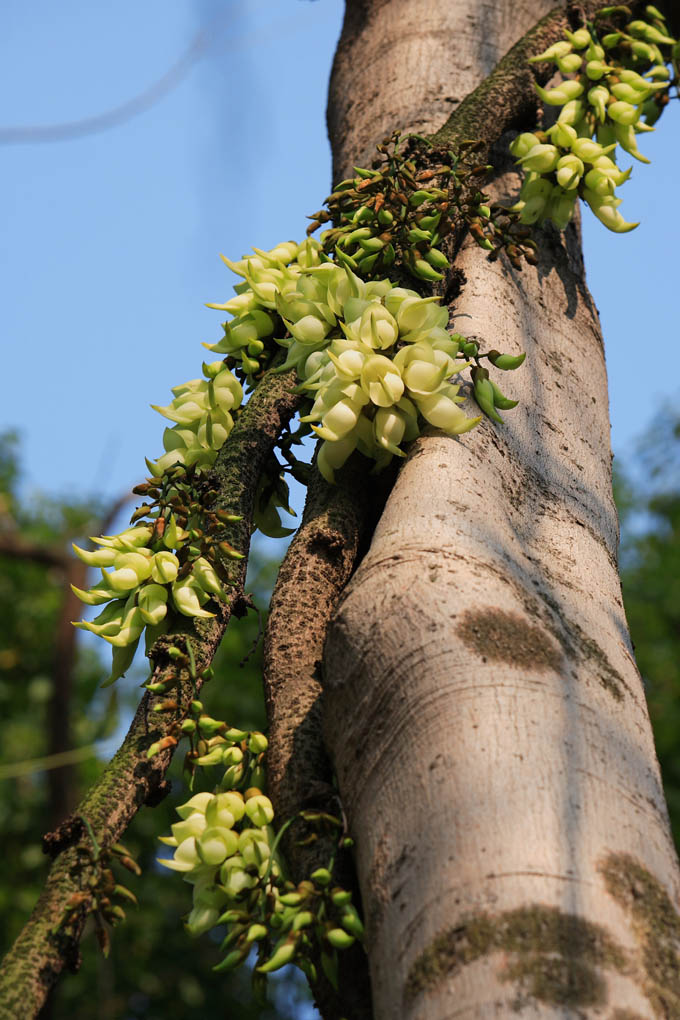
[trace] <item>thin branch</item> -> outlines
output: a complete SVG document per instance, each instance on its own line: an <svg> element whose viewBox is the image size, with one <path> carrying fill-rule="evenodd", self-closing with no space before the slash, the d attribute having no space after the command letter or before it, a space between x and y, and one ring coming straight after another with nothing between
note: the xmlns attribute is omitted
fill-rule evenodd
<svg viewBox="0 0 680 1020"><path fill-rule="evenodd" d="M73 844L83 828L78 819L86 819L99 846L105 849L118 840L134 815L143 803L156 803L168 792L164 778L173 752L167 749L149 760L146 753L151 743L165 737L176 717L152 711L158 699L148 693L143 697L121 748L78 807L77 812L47 841L56 857L44 888L32 915L4 960L0 976L0 1015L35 1017L64 966L78 966L78 943L92 899L86 880L95 873L95 864L85 865ZM270 371L259 384L218 456L214 469L218 507L244 518L225 527L225 539L245 553L249 550L254 494L261 470L281 430L299 406L300 397L292 392L294 373L276 374ZM158 640L152 651L153 682L174 682L180 719L203 684L202 675L211 662L232 613L241 612L247 557L240 561L228 561L227 603L220 604L216 618L208 620L187 619L171 633ZM195 680L167 654L171 645L191 640L197 674ZM71 896L86 891L68 925L62 925Z"/></svg>
<svg viewBox="0 0 680 1020"><path fill-rule="evenodd" d="M63 570L67 570L72 558L67 551L60 546L28 541L14 532L0 534L0 556L5 556L12 559L29 560L50 567L56 567Z"/></svg>
<svg viewBox="0 0 680 1020"><path fill-rule="evenodd" d="M76 748L69 749L56 754L25 760L4 765L0 765L0 781L19 778L24 776L42 772L46 772L82 762L96 756L98 744L94 743Z"/></svg>

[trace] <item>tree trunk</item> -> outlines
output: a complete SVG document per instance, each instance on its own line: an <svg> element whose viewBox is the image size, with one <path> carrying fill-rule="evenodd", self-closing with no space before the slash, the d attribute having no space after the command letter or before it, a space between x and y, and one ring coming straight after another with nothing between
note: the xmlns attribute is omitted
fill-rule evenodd
<svg viewBox="0 0 680 1020"><path fill-rule="evenodd" d="M367 931L376 1020L478 1016L651 1018L680 1016L680 882L640 676L632 656L617 572L618 523L612 497L605 363L597 313L585 284L577 225L562 234L548 228L539 233L540 265L517 274L503 259L491 264L476 245L464 246L455 263L466 277L451 312L454 329L509 353L528 352L524 367L504 380L519 405L500 427L486 420L472 432L454 440L434 431L414 443L376 531L369 551L339 602L327 638L324 661L325 729L356 850ZM432 133L507 51L551 6L543 0L350 0L331 82L329 118L337 181L355 164L370 165L372 147L395 128ZM497 186L517 188L517 177L507 176Z"/></svg>

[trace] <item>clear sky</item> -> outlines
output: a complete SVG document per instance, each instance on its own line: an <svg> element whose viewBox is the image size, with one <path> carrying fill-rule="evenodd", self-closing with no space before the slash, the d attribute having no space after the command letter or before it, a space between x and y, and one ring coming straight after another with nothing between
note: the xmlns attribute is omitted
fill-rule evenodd
<svg viewBox="0 0 680 1020"><path fill-rule="evenodd" d="M328 73L342 18L342 0L180 0L86 4L72 0L4 0L0 46L0 176L4 207L1 254L4 383L0 425L17 427L22 435L26 487L66 494L118 494L144 474L143 456L160 453L163 423L148 404L168 402L170 387L200 373L201 342L219 338L221 316L202 303L228 297L232 282L217 253L238 257L253 244L263 247L304 235L305 219L329 192L330 160L324 117ZM586 210L584 230L589 282L602 316L609 367L614 450L628 460L636 438L666 402L679 402L675 270L667 268L678 227L672 200L680 148L677 109L670 110L654 135L643 136L640 145L654 159L651 167L636 164L632 180L623 188L625 218L643 221L631 235L610 235ZM142 93L175 64L201 29L206 29L202 48L176 87L145 111L111 129L59 141L9 144L2 128L57 125L99 115ZM642 352L655 348L656 366Z"/></svg>

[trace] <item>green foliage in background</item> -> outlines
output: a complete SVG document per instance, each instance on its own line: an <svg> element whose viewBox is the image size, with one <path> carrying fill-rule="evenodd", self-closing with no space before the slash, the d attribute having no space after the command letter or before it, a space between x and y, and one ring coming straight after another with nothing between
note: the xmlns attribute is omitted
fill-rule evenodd
<svg viewBox="0 0 680 1020"><path fill-rule="evenodd" d="M622 524L621 573L625 606L638 665L644 681L676 846L680 847L680 416L668 411L658 416L653 429L642 442L635 476L624 478L618 473L616 491Z"/></svg>
<svg viewBox="0 0 680 1020"><path fill-rule="evenodd" d="M57 567L27 559L0 556L0 713L3 723L0 751L0 776L15 763L28 762L46 756L46 721L54 664L54 636L63 594L64 573ZM0 781L0 826L3 849L3 868L0 883L0 929L3 939L12 940L18 933L44 882L48 866L40 845L48 816L46 774L27 766L25 772ZM32 499L30 508L19 500L18 443L14 433L0 435L0 536L54 549L65 548L69 537L80 534L98 520L100 508L93 503L69 504L39 496ZM115 698L93 700L102 676L100 659L91 649L81 649L74 678L73 733L75 745L85 747L106 736L117 723L117 706ZM85 787L93 778L96 766L92 758L78 766L79 780Z"/></svg>
<svg viewBox="0 0 680 1020"><path fill-rule="evenodd" d="M157 838L176 820L175 807L188 797L181 778L181 749L168 775L173 792L156 808L140 810L123 839L143 870L140 879L114 865L117 879L136 894L140 907L126 906L127 919L112 935L110 957L104 959L89 928L81 944L82 964L77 975L64 975L45 1014L52 1020L203 1020L207 1016L238 1016L240 1020L287 1020L297 1015L309 995L297 972L284 974L269 986L270 1005L253 1002L248 969L228 976L211 971L224 955L219 953L220 934L191 941L176 920L191 909L191 888L165 872L155 862L160 850ZM45 564L0 554L0 710L3 720L3 739L0 749L0 823L2 828L3 870L0 879L0 956L4 954L25 921L43 885L49 861L42 853L41 837L49 826L47 774L31 762L46 755L46 707L51 695L55 629L63 593L64 573ZM101 516L102 508L94 504L74 505L31 495L30 505L19 497L18 443L13 435L0 435L0 534L67 550L70 540L83 541ZM265 621L252 612L229 628L215 663L215 676L205 688L204 700L211 713L256 730L266 726L261 688L261 643L256 641ZM86 747L109 736L122 737L129 714L138 702L144 671L132 672L124 684L103 693L98 689L109 670L91 644L80 640L71 708L74 747ZM257 607L265 611L279 562L256 552L248 588ZM77 792L82 794L106 764L96 753L77 765Z"/></svg>

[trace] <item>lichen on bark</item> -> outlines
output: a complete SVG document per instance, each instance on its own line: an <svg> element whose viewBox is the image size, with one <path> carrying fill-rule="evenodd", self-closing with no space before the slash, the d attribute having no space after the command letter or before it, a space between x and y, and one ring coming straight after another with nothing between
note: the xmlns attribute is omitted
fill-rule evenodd
<svg viewBox="0 0 680 1020"><path fill-rule="evenodd" d="M662 883L639 861L629 854L611 853L601 862L600 869L607 891L631 918L632 928L640 946L640 984L654 1011L655 1016L668 1020L680 1016L680 914L672 902Z"/></svg>
<svg viewBox="0 0 680 1020"><path fill-rule="evenodd" d="M497 975L502 982L515 983L517 1000L535 1000L552 1005L570 1007L603 1006L606 1002L606 985L601 971L608 968L627 973L627 960L625 952L604 928L581 917L539 904L533 904L496 915L486 914L465 917L453 928L438 935L412 965L404 990L404 1002L410 1004L418 996L432 990L464 967L492 954L510 954L509 961L498 955Z"/></svg>

